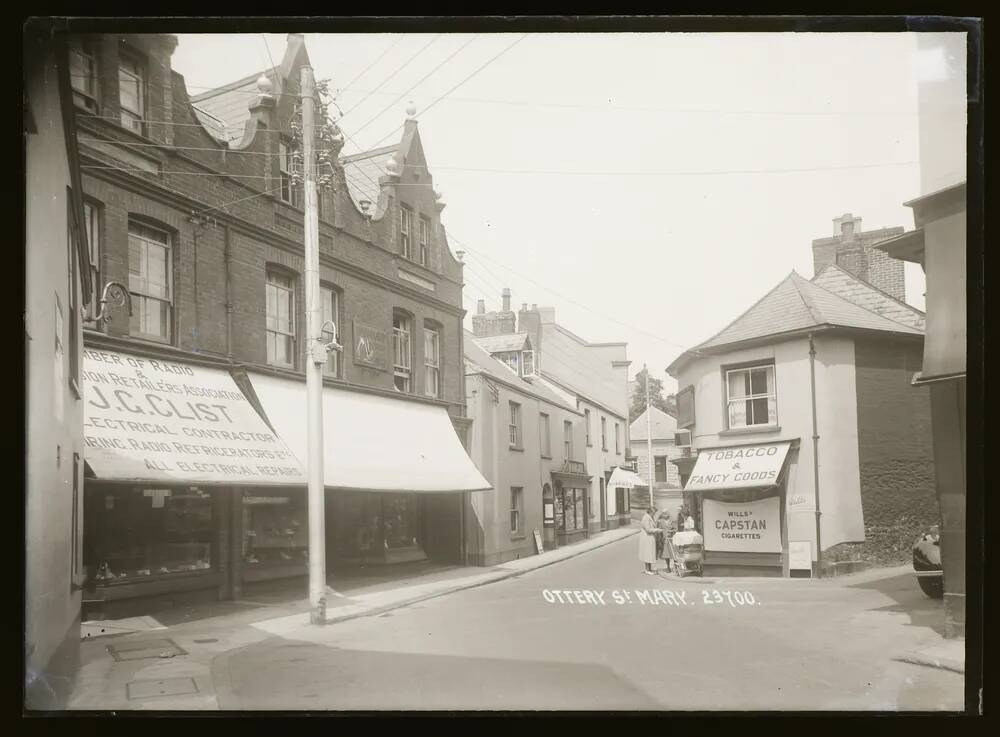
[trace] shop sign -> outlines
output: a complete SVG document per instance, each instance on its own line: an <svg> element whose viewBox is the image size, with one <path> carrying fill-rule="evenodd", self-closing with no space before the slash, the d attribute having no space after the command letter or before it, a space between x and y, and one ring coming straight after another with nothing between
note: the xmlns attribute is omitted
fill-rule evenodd
<svg viewBox="0 0 1000 737"><path fill-rule="evenodd" d="M533 529L533 534L537 552L540 554L544 552L544 548L541 534L538 529Z"/></svg>
<svg viewBox="0 0 1000 737"><path fill-rule="evenodd" d="M703 536L706 550L751 553L767 553L782 552L779 497L769 498L750 502L730 503L707 499L703 500Z"/></svg>
<svg viewBox="0 0 1000 737"><path fill-rule="evenodd" d="M776 484L785 458L789 448L789 443L774 443L772 444L704 449L700 450L685 489L687 491L699 491L744 488L768 486Z"/></svg>
<svg viewBox="0 0 1000 737"><path fill-rule="evenodd" d="M354 363L386 371L387 345L387 339L386 332L355 320L353 324L353 349Z"/></svg>
<svg viewBox="0 0 1000 737"><path fill-rule="evenodd" d="M256 485L305 485L305 478L299 461L263 421L226 371L102 350L88 349L83 352L84 428L85 459L99 479L183 483L215 483ZM162 504L162 494L149 490L154 506Z"/></svg>

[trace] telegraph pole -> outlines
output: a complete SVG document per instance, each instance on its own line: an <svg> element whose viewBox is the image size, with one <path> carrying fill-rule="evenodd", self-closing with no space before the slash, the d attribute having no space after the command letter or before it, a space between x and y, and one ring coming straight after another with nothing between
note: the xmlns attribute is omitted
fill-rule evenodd
<svg viewBox="0 0 1000 737"><path fill-rule="evenodd" d="M326 571L324 483L323 410L322 368L328 357L327 346L321 341L322 323L319 265L316 160L315 86L312 69L305 65L301 70L301 82L303 181L305 204L304 233L305 257L304 274L306 307L307 453L308 483L309 578L310 620L312 624L324 624L326 619Z"/></svg>
<svg viewBox="0 0 1000 737"><path fill-rule="evenodd" d="M646 417L647 415L647 447L648 469L649 499L649 506L653 507L654 503L653 494L654 462L652 454L651 419L649 387L649 373L645 363L642 369L645 373Z"/></svg>

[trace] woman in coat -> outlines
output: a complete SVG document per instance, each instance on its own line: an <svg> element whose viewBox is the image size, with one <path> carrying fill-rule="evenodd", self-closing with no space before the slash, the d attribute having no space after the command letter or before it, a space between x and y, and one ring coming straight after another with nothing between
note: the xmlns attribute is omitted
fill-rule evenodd
<svg viewBox="0 0 1000 737"><path fill-rule="evenodd" d="M640 522L641 529L638 536L638 556L640 561L644 563L644 573L651 575L656 575L652 569L652 564L656 562L656 536L660 531L655 525L653 520L654 508L648 507Z"/></svg>

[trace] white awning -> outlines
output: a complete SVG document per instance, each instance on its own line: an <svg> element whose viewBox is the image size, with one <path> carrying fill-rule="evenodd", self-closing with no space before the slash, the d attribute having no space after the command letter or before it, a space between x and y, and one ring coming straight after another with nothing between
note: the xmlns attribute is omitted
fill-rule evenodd
<svg viewBox="0 0 1000 737"><path fill-rule="evenodd" d="M227 371L144 357L107 350L88 348L83 351L84 431L85 461L97 479L140 482L242 485L304 485L307 479L297 458L263 421Z"/></svg>
<svg viewBox="0 0 1000 737"><path fill-rule="evenodd" d="M465 450L445 408L424 403L328 387L323 388L324 422L324 483L327 488L362 491L401 492L455 492L489 490L493 487L480 473ZM302 382L251 372L249 378L270 423L305 465L307 457L306 408L306 386Z"/></svg>
<svg viewBox="0 0 1000 737"><path fill-rule="evenodd" d="M790 446L788 442L766 444L701 449L684 490L689 491L703 491L748 488L771 486L778 482L783 464Z"/></svg>
<svg viewBox="0 0 1000 737"><path fill-rule="evenodd" d="M645 485L645 482L633 471L620 467L616 467L613 471L607 483L607 487L611 488L615 488L619 487L628 488Z"/></svg>

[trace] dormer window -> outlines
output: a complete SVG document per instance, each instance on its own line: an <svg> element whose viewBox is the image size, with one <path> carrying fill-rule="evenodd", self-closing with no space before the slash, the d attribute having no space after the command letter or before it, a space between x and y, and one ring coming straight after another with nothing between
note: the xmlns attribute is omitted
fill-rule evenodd
<svg viewBox="0 0 1000 737"><path fill-rule="evenodd" d="M526 350L521 353L522 358L521 362L522 370L522 376L533 376L535 373L535 369L534 352L531 350Z"/></svg>
<svg viewBox="0 0 1000 737"><path fill-rule="evenodd" d="M84 38L76 37L70 42L69 53L70 76L74 102L78 106L94 114L98 113L98 107L96 54L90 41Z"/></svg>
<svg viewBox="0 0 1000 737"><path fill-rule="evenodd" d="M425 217L421 216L419 219L419 260L420 264L426 267L430 265L430 221Z"/></svg>
<svg viewBox="0 0 1000 737"><path fill-rule="evenodd" d="M141 62L138 58L126 53L121 53L119 59L119 105L122 125L127 128L139 134L143 134L143 122L145 110L145 100L146 88L145 71Z"/></svg>
<svg viewBox="0 0 1000 737"><path fill-rule="evenodd" d="M400 205L400 254L407 259L412 259L412 245L411 241L413 225L413 211L408 207L404 205Z"/></svg>

